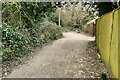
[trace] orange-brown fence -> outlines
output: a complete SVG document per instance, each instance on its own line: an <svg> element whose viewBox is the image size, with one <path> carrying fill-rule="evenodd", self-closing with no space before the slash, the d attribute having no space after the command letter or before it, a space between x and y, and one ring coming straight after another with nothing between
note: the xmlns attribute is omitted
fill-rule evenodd
<svg viewBox="0 0 120 80"><path fill-rule="evenodd" d="M96 22L95 23L96 19L93 20L91 20L91 21L87 23L87 28L88 26L87 31L88 29L88 34L92 35L90 36L95 36L95 30L96 24L95 26Z"/></svg>

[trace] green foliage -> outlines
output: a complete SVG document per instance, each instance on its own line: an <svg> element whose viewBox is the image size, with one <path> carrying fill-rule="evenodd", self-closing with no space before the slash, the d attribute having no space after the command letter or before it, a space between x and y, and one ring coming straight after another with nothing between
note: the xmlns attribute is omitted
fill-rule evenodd
<svg viewBox="0 0 120 80"><path fill-rule="evenodd" d="M33 47L40 46L41 46L45 43L51 40L55 40L61 37L62 36L62 32L61 31L56 24L51 21L50 22L50 19L43 20L48 17L53 13L55 9L53 8L51 3L49 2L14 2L4 2L2 8L2 20L3 24L2 40L3 53L2 56L3 61L5 60L9 60L15 57L19 57L26 54L30 53Z"/></svg>
<svg viewBox="0 0 120 80"><path fill-rule="evenodd" d="M87 24L83 26L82 31L87 33L88 31L88 25Z"/></svg>
<svg viewBox="0 0 120 80"><path fill-rule="evenodd" d="M0 61L3 53L2 52L2 42L0 42Z"/></svg>
<svg viewBox="0 0 120 80"><path fill-rule="evenodd" d="M3 21L11 24L11 22L17 19L19 21L17 21L18 23L21 19L21 21L26 23L27 21L27 23L30 22L29 24L32 23L30 24L34 25L34 23L41 21L43 21L41 20L47 16L45 15L49 16L51 13L52 12L56 10L53 8L51 3L49 2L6 2L2 4L3 13L2 18L3 16Z"/></svg>
<svg viewBox="0 0 120 80"><path fill-rule="evenodd" d="M63 32L67 32L72 31L67 27L61 27L61 28Z"/></svg>
<svg viewBox="0 0 120 80"><path fill-rule="evenodd" d="M91 20L92 16L91 15L87 15L84 19L84 24L83 22L84 25Z"/></svg>
<svg viewBox="0 0 120 80"><path fill-rule="evenodd" d="M2 39L3 49L3 53L2 57L3 55L3 60L10 59L11 57L18 56L22 55L28 52L29 51L29 47L27 46L29 46L28 41L20 32L15 31L12 27L5 24L3 24L3 28Z"/></svg>
<svg viewBox="0 0 120 80"><path fill-rule="evenodd" d="M42 26L40 27L42 32L40 33L45 34L43 38L47 39L47 40L51 39L49 40L54 40L60 38L62 35L62 31L61 30L55 22L54 24L51 20L50 22L46 17L42 23L37 23ZM46 41L46 40L45 39L45 41Z"/></svg>
<svg viewBox="0 0 120 80"><path fill-rule="evenodd" d="M3 46L3 53L2 58L3 56L3 61L6 60L8 60L15 57L16 56L18 57L24 55L28 53L30 53L31 50L30 50L32 47L41 46L45 43L46 43L51 40L55 40L61 37L62 37L62 32L55 23L50 22L47 20L45 20L45 21L39 24L39 23L35 26L42 26L40 27L39 27L38 31L40 32L37 34L38 36L30 38L32 37L30 36L26 38L24 35L13 28L12 27L5 24L3 26L2 40Z"/></svg>

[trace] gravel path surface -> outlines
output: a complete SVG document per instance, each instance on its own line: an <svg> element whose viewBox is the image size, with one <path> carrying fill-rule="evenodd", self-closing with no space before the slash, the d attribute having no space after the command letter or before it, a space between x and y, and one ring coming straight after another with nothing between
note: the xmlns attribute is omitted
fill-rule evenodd
<svg viewBox="0 0 120 80"><path fill-rule="evenodd" d="M95 71L99 71L100 67L102 70L105 69L104 67L99 65L100 66L93 65L91 61L92 61L93 58L88 55L89 54L84 53L86 49L87 45L90 41L94 41L94 38L90 37L84 35L79 33L80 34L73 32L66 32L68 33L64 33L64 38L54 41L53 43L45 46L41 49L38 49L35 53L34 57L30 59L27 63L23 65L18 68L13 70L11 74L6 77L11 78L69 78L78 78L76 77L82 78L80 77L84 78L97 77L99 74ZM98 69L96 68L99 67Z"/></svg>

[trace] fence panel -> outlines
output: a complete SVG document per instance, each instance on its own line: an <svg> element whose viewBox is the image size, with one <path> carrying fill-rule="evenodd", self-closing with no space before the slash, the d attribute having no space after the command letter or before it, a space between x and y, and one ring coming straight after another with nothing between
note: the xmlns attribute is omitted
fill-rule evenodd
<svg viewBox="0 0 120 80"><path fill-rule="evenodd" d="M96 40L97 44L101 57L106 64L111 70L115 78L118 78L118 76L120 80L120 58L119 60L120 56L120 35L119 37L120 29L120 9L116 9L116 10L106 14L99 18L98 18L96 26ZM118 31L119 28L119 33Z"/></svg>
<svg viewBox="0 0 120 80"><path fill-rule="evenodd" d="M118 62L119 60L118 65L119 63L118 68L118 72L119 74L118 75L120 80L120 8L118 11Z"/></svg>
<svg viewBox="0 0 120 80"><path fill-rule="evenodd" d="M100 39L100 50L101 56L108 66L109 64L109 58L110 48L111 34L111 28L113 20L112 19L113 13L109 13L111 14L108 14L104 16L101 17L100 26L101 24L100 29L100 35L99 33Z"/></svg>
<svg viewBox="0 0 120 80"><path fill-rule="evenodd" d="M114 21L113 22L113 26L111 34L111 45L110 48L111 46L110 51L110 66L112 71L117 78L118 76L118 10L114 12L114 16L113 17Z"/></svg>

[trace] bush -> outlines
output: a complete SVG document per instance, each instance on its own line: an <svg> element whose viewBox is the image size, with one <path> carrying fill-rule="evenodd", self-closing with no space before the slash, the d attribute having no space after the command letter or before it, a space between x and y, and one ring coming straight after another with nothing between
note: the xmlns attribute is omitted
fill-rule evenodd
<svg viewBox="0 0 120 80"><path fill-rule="evenodd" d="M52 40L55 40L61 37L62 35L62 31L61 30L56 23L55 23L48 21L47 17L41 25L41 26L45 28L43 32L47 35L45 35L46 39L50 40L48 39Z"/></svg>
<svg viewBox="0 0 120 80"><path fill-rule="evenodd" d="M82 31L86 33L88 32L88 25L87 24L83 26Z"/></svg>
<svg viewBox="0 0 120 80"><path fill-rule="evenodd" d="M15 56L19 56L25 54L29 51L29 47L27 46L29 46L28 41L20 32L15 31L12 27L5 24L3 26L2 38L3 50L3 55L2 56L3 60L9 59Z"/></svg>
<svg viewBox="0 0 120 80"><path fill-rule="evenodd" d="M62 36L62 32L61 31L56 24L51 22L47 19L43 21L43 20L45 17L49 17L50 19L51 12L52 14L55 10L55 8L53 7L51 2L46 3L42 2L30 2L32 3L26 2L6 2L2 3L2 22L3 22L2 43L3 50L2 56L3 61L5 60L9 60L17 56L17 57L20 56L30 53L31 49L32 48L38 46L42 46L42 45L50 40L54 40L60 38Z"/></svg>
<svg viewBox="0 0 120 80"><path fill-rule="evenodd" d="M22 33L24 32L18 32L20 31L16 30L12 27L5 24L3 24L2 40L3 52L2 57L3 61L8 60L9 60L15 57L19 57L23 55L25 55L29 53L30 53L32 47L41 46L45 43L46 43L51 40L55 40L61 37L62 37L62 32L60 28L58 28L58 26L54 23L51 22L46 19L41 23L41 22L37 24L36 24L35 28L38 28L37 30L35 29L33 30L35 30L34 33L35 33L34 35L30 35L27 37L24 36L26 35Z"/></svg>

